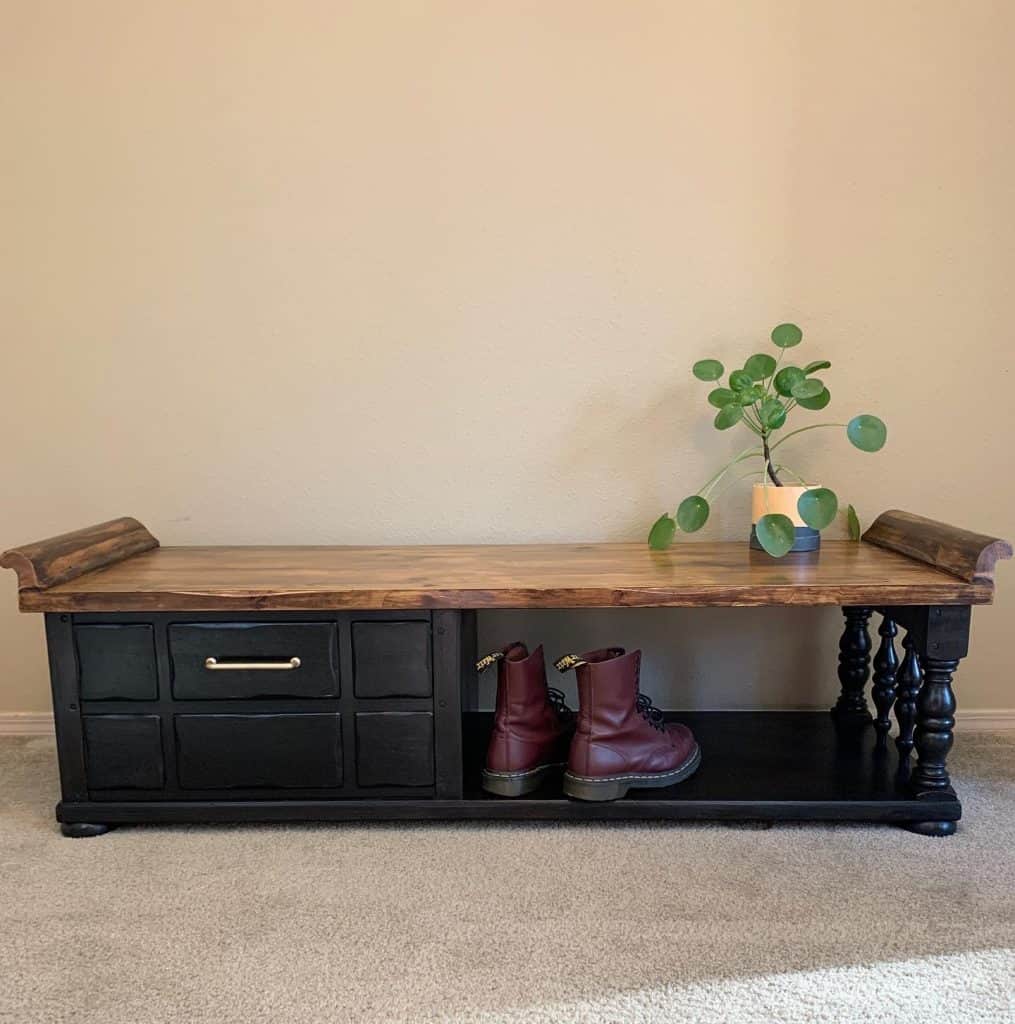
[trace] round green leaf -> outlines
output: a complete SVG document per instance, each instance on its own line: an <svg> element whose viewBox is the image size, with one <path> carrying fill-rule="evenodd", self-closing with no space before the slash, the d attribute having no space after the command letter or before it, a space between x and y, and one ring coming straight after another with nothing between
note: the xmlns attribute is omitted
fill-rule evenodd
<svg viewBox="0 0 1015 1024"><path fill-rule="evenodd" d="M705 381L714 381L720 379L723 375L725 371L722 363L714 359L705 359L695 362L692 368L693 375L700 380Z"/></svg>
<svg viewBox="0 0 1015 1024"><path fill-rule="evenodd" d="M857 514L853 506L849 504L846 509L847 523L849 539L853 541L859 541L861 538L861 525Z"/></svg>
<svg viewBox="0 0 1015 1024"><path fill-rule="evenodd" d="M749 406L762 399L765 393L761 388L756 385L752 385L749 387L736 393L734 400L742 406Z"/></svg>
<svg viewBox="0 0 1015 1024"><path fill-rule="evenodd" d="M795 528L791 519L785 515L769 513L761 517L755 525L756 534L759 542L764 550L770 555L777 558L781 557L788 553L795 542Z"/></svg>
<svg viewBox="0 0 1015 1024"><path fill-rule="evenodd" d="M791 395L799 401L803 399L812 399L817 397L824 388L823 382L817 378L806 378L793 386Z"/></svg>
<svg viewBox="0 0 1015 1024"><path fill-rule="evenodd" d="M653 525L650 531L648 541L650 548L657 550L663 550L669 547L674 537L677 525L674 519L668 514L663 514Z"/></svg>
<svg viewBox="0 0 1015 1024"><path fill-rule="evenodd" d="M881 449L885 444L887 435L887 428L883 421L877 417L869 414L862 414L853 418L847 425L847 435L851 443L860 450L868 452L875 452Z"/></svg>
<svg viewBox="0 0 1015 1024"><path fill-rule="evenodd" d="M810 410L819 410L824 408L830 403L830 391L825 387L818 395L812 398L798 399L798 403L800 407Z"/></svg>
<svg viewBox="0 0 1015 1024"><path fill-rule="evenodd" d="M797 508L800 516L808 526L814 529L822 530L833 522L838 510L838 499L834 492L827 488L814 488L806 491L798 498Z"/></svg>
<svg viewBox="0 0 1015 1024"><path fill-rule="evenodd" d="M731 389L719 387L709 393L708 398L708 402L716 408L721 408L736 401L736 395Z"/></svg>
<svg viewBox="0 0 1015 1024"><path fill-rule="evenodd" d="M738 423L743 417L743 408L739 405L734 403L724 406L717 414L714 421L714 426L720 430L726 430Z"/></svg>
<svg viewBox="0 0 1015 1024"><path fill-rule="evenodd" d="M774 328L771 334L771 340L777 347L784 348L789 348L798 345L802 339L802 331L797 325L790 323L783 323Z"/></svg>
<svg viewBox="0 0 1015 1024"><path fill-rule="evenodd" d="M689 533L698 531L704 525L708 518L710 510L708 502L699 495L693 495L684 499L677 508L676 521L682 531Z"/></svg>
<svg viewBox="0 0 1015 1024"><path fill-rule="evenodd" d="M729 383L732 389L736 391L740 391L752 386L753 381L750 375L744 370L735 370L730 374Z"/></svg>
<svg viewBox="0 0 1015 1024"><path fill-rule="evenodd" d="M826 360L810 362L804 369L804 374L808 375L814 372L830 368L832 364Z"/></svg>
<svg viewBox="0 0 1015 1024"><path fill-rule="evenodd" d="M762 403L759 414L763 426L769 429L774 430L779 429L786 421L787 411L782 402L774 398L769 398Z"/></svg>
<svg viewBox="0 0 1015 1024"><path fill-rule="evenodd" d="M768 354L760 353L751 356L746 362L744 366L744 371L749 374L753 381L760 381L770 376L775 370L777 364L775 359Z"/></svg>
<svg viewBox="0 0 1015 1024"><path fill-rule="evenodd" d="M805 372L798 367L790 365L783 368L776 375L774 381L775 388L778 393L785 397L791 397L793 387L805 379Z"/></svg>

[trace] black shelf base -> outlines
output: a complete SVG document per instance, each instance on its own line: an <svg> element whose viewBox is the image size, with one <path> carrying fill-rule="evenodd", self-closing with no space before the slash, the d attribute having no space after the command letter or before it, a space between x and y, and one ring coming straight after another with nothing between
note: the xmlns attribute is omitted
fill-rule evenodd
<svg viewBox="0 0 1015 1024"><path fill-rule="evenodd" d="M557 779L522 799L494 797L480 789L480 774L493 715L473 712L463 716L463 799L298 799L272 800L93 801L60 803L56 818L66 826L165 823L211 823L329 821L551 820L556 821L653 820L774 821L839 821L896 823L925 835L951 835L961 814L961 803L950 793L935 793L933 799L915 798L909 785L909 758L900 759L893 744L880 743L873 723L868 720L847 723L824 712L708 712L670 715L692 726L702 748L702 766L694 777L667 790L632 790L626 798L612 803L587 803L564 798Z"/></svg>

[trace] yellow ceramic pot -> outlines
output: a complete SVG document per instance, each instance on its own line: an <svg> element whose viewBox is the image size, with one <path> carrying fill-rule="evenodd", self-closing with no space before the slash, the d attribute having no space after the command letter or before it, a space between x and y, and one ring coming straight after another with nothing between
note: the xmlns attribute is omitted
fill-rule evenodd
<svg viewBox="0 0 1015 1024"><path fill-rule="evenodd" d="M750 542L752 547L761 551L761 546L756 537L754 526L763 515L770 514L782 514L789 518L796 529L796 540L790 552L809 551L817 550L820 545L820 534L818 530L808 527L799 515L797 504L800 497L804 492L820 485L798 486L776 486L772 484L754 484L752 495L752 526Z"/></svg>

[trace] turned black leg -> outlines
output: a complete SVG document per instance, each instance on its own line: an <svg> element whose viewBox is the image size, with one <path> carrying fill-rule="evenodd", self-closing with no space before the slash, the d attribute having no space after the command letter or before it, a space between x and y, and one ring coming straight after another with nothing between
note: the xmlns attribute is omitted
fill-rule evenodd
<svg viewBox="0 0 1015 1024"><path fill-rule="evenodd" d="M901 762L907 762L914 745L914 734L917 710L916 703L922 680L922 675L919 658L913 637L908 633L902 642L905 653L896 676L896 687L895 714L898 725L898 734L895 740Z"/></svg>
<svg viewBox="0 0 1015 1024"><path fill-rule="evenodd" d="M959 659L937 659L928 657L924 661L924 682L917 701L917 722L915 732L915 745L919 759L912 775L911 785L914 795L932 805L934 800L954 799L955 795L947 768L947 756L953 744L954 716L956 705L951 683ZM907 829L931 837L952 835L957 829L956 821L931 820L907 824Z"/></svg>
<svg viewBox="0 0 1015 1024"><path fill-rule="evenodd" d="M878 747L885 746L891 725L890 714L896 695L896 684L899 662L893 639L897 634L896 623L887 615L883 615L878 631L881 638L880 646L873 660L873 677L872 696L877 712L875 723Z"/></svg>
<svg viewBox="0 0 1015 1024"><path fill-rule="evenodd" d="M865 695L865 689L869 674L871 643L867 626L873 609L867 607L845 607L843 611L845 618L845 627L839 643L839 660L838 675L841 686L841 692L836 704L831 710L836 720L843 723L864 723L871 719Z"/></svg>
<svg viewBox="0 0 1015 1024"><path fill-rule="evenodd" d="M86 838L99 836L104 834L111 830L112 826L106 824L92 823L61 823L60 827L62 836L72 838Z"/></svg>
<svg viewBox="0 0 1015 1024"><path fill-rule="evenodd" d="M955 833L961 809L947 769L947 759L953 743L956 703L952 687L953 676L960 661L968 652L970 606L932 606L905 609L895 617L907 628L906 654L898 674L899 702L915 701L915 728L910 736L918 757L910 775L908 785L913 797L920 805L920 819L902 825L911 831L930 836L946 836ZM900 747L900 768L909 766L908 748ZM909 716L905 708L900 719L900 742L907 737L903 725Z"/></svg>
<svg viewBox="0 0 1015 1024"><path fill-rule="evenodd" d="M956 704L952 686L953 675L958 665L958 659L939 659L927 657L924 664L924 682L917 701L917 722L914 736L918 759L912 778L913 789L918 796L940 794L954 795L946 765L947 756L952 746Z"/></svg>

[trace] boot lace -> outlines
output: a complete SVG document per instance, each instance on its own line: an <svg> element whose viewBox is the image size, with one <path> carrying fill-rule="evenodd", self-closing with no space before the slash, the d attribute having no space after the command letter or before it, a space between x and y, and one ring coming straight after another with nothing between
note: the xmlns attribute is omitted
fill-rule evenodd
<svg viewBox="0 0 1015 1024"><path fill-rule="evenodd" d="M553 687L547 687L547 700L560 719L567 721L572 718L575 713L565 704L565 694L561 691Z"/></svg>
<svg viewBox="0 0 1015 1024"><path fill-rule="evenodd" d="M665 723L663 712L653 705L651 698L643 694L639 693L636 697L636 708L639 714L656 729L661 732L665 731Z"/></svg>

